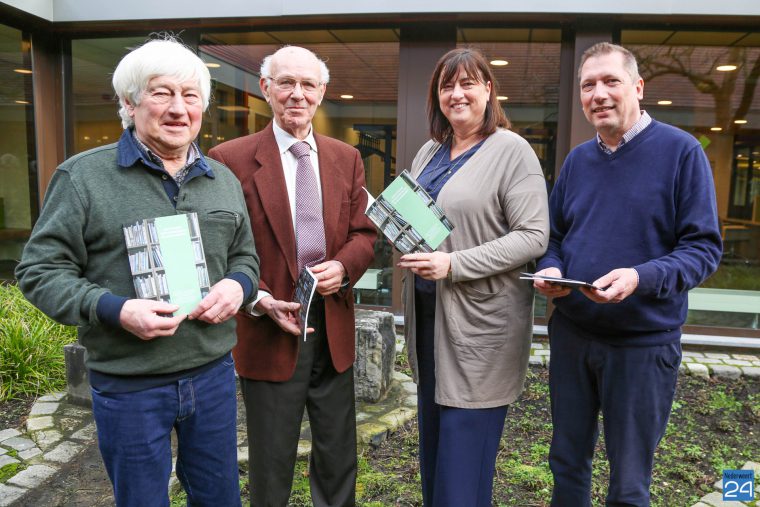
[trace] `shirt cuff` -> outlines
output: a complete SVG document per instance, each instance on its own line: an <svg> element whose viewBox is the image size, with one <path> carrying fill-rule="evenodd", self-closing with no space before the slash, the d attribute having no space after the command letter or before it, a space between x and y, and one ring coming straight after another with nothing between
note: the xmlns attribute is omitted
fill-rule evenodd
<svg viewBox="0 0 760 507"><path fill-rule="evenodd" d="M266 291L260 289L257 294L256 298L250 303L244 307L244 311L250 315L257 317L262 317L265 313L260 311L255 308L255 305L261 300L266 297L270 297L272 295Z"/></svg>
<svg viewBox="0 0 760 507"><path fill-rule="evenodd" d="M129 298L114 295L110 293L105 293L100 298L96 306L96 314L99 321L113 327L120 328L122 327L120 321L120 314L123 306Z"/></svg>
<svg viewBox="0 0 760 507"><path fill-rule="evenodd" d="M244 293L243 297L243 301L247 300L250 296L253 290L253 284L251 280L248 276L241 272L234 272L225 276L224 278L233 280L239 283L242 288Z"/></svg>

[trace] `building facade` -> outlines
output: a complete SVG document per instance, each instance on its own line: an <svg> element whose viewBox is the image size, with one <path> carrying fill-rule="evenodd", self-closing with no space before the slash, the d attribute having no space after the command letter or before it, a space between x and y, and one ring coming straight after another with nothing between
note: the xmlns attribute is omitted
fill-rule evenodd
<svg viewBox="0 0 760 507"><path fill-rule="evenodd" d="M580 7L556 0L539 5L478 0L469 5L458 2L389 1L380 6L364 2L283 0L266 5L238 0L212 2L136 0L126 3L92 0L0 0L0 268L0 279L9 279L38 214L47 184L58 163L77 152L116 141L122 131L110 79L115 65L125 53L157 32L172 32L197 51L210 69L215 90L199 139L204 152L219 142L260 130L271 120L271 113L258 88L260 60L284 44L305 45L326 60L332 74L326 97L315 119L315 130L355 145L364 157L369 190L377 195L401 169L408 168L417 149L427 140L426 95L428 80L438 56L457 46L476 46L490 59L498 79L500 100L517 133L528 139L540 158L549 190L569 149L594 135L580 108L576 70L581 53L599 40L621 43L637 55L645 82L643 107L655 118L685 129L700 140L712 165L725 248L720 270L691 296L687 332L760 338L760 98L760 4L746 0L647 2L586 3ZM360 282L356 297L360 304L386 308L400 315L400 280L388 242L377 241L375 264ZM536 323L544 324L552 305L537 297Z"/></svg>

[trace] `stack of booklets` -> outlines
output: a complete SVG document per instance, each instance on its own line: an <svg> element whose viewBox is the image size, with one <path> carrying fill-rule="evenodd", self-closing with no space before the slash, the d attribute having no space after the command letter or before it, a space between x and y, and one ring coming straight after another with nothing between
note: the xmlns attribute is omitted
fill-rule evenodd
<svg viewBox="0 0 760 507"><path fill-rule="evenodd" d="M375 200L367 191L369 200L366 214L370 219L401 253L432 252L448 237L454 227L445 215L443 211L411 175L408 171L404 170Z"/></svg>
<svg viewBox="0 0 760 507"><path fill-rule="evenodd" d="M141 220L123 227L135 292L138 298L164 301L179 305L178 315L190 313L210 290L210 283L201 236L196 212Z"/></svg>

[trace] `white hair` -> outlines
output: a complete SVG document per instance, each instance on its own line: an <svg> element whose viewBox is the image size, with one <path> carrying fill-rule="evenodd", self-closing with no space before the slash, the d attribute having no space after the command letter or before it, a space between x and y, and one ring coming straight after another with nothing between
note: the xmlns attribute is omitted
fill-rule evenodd
<svg viewBox="0 0 760 507"><path fill-rule="evenodd" d="M280 51L284 49L293 47L294 48L298 46L284 46L274 53L265 57L260 68L260 77L270 80L274 77L271 74L271 62L273 57ZM323 85L329 83L330 75L329 70L324 61L319 58L315 53L305 48L300 48L309 52L315 59L318 63L320 68L320 81Z"/></svg>
<svg viewBox="0 0 760 507"><path fill-rule="evenodd" d="M176 79L181 82L194 80L198 82L204 112L207 108L210 100L211 87L209 70L204 63L195 53L172 37L158 40L151 40L124 56L117 66L113 75L112 84L119 100L120 108L118 113L121 118L123 128L128 128L134 125L133 119L127 112L127 102L134 106L139 105L142 95L151 79L161 76L168 76Z"/></svg>

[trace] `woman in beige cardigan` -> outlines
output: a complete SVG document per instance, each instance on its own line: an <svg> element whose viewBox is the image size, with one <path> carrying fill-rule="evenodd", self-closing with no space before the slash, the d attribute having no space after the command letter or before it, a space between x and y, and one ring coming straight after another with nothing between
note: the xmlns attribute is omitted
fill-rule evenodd
<svg viewBox="0 0 760 507"><path fill-rule="evenodd" d="M524 139L507 129L510 125L497 100L496 82L485 58L473 49L454 49L442 57L436 67L429 87L428 110L432 140L424 145L413 160L412 173L443 209L455 228L437 252L402 255L399 266L406 269L404 283L405 329L409 358L418 386L418 418L420 434L420 465L425 506L490 506L495 462L507 409L522 391L528 360L532 328L533 289L530 284L519 280L519 272L528 270L528 264L546 251L549 230L546 188L541 168L532 149Z"/></svg>

